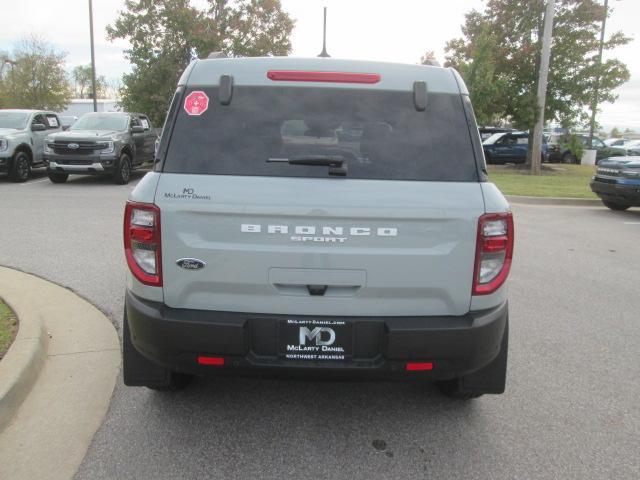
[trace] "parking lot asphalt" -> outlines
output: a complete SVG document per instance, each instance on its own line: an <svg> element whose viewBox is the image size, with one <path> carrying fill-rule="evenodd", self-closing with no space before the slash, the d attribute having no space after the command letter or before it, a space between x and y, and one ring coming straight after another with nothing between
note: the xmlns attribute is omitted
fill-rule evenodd
<svg viewBox="0 0 640 480"><path fill-rule="evenodd" d="M601 207L584 207L514 206L516 229L516 255L510 283L510 359L506 394L468 402L448 400L430 384L414 383L322 382L252 379L198 379L184 392L170 394L123 386L119 381L108 413L78 472L77 479L200 479L294 478L359 479L449 478L462 479L640 479L640 365L640 208L616 213ZM121 245L121 225L124 200L133 185L115 186L107 179L77 177L62 185L52 185L41 173L25 184L12 184L0 177L0 264L25 270L69 287L103 310L121 332L125 269Z"/></svg>

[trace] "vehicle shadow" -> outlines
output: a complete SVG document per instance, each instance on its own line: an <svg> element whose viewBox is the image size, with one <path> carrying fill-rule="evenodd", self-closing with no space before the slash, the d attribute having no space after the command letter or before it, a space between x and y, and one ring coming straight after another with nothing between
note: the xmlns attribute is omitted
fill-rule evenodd
<svg viewBox="0 0 640 480"><path fill-rule="evenodd" d="M326 472L326 478L335 478L336 463L343 473L339 478L374 478L378 462L381 468L396 468L390 462L408 461L412 471L420 471L436 453L435 443L461 451L477 449L478 430L469 435L469 424L485 423L472 420L480 412L479 401L452 400L443 396L431 382L383 382L225 378L197 378L186 390L178 393L146 392L141 415L156 417L150 420L155 435L166 436L163 443L185 451L190 458L206 458L209 465L215 464L220 478L235 478L232 471L221 473L218 467L227 468L239 464L229 458L250 460L252 452L261 452L254 461L259 463L264 478L283 472ZM374 471L373 477L363 475L363 464L368 472ZM326 468L326 462L332 462L333 475ZM325 478L322 474L313 478Z"/></svg>

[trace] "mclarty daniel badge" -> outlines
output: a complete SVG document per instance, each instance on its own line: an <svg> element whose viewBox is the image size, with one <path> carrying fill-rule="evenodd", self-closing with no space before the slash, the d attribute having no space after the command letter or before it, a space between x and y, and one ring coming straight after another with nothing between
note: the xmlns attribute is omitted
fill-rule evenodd
<svg viewBox="0 0 640 480"><path fill-rule="evenodd" d="M163 193L165 198L175 199L194 200L212 200L212 196L208 194L197 193L194 189L189 187L185 187L182 191L177 193L167 192Z"/></svg>

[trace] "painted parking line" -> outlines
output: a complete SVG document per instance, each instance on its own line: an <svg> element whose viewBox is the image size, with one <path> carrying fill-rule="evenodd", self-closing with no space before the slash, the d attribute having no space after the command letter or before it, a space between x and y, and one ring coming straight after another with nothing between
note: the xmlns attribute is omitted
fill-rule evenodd
<svg viewBox="0 0 640 480"><path fill-rule="evenodd" d="M626 225L640 225L640 222L622 222Z"/></svg>

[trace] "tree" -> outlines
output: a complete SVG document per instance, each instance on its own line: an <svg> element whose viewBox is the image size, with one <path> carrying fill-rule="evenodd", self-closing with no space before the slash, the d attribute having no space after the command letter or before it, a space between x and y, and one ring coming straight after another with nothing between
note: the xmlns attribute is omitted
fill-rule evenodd
<svg viewBox="0 0 640 480"><path fill-rule="evenodd" d="M106 28L110 39L122 38L130 41L132 47L124 52L133 66L132 72L123 76L120 105L126 110L146 112L157 125L162 123L181 73L193 58L206 57L210 52L220 51L233 56L286 55L291 51L290 35L294 24L292 19L283 11L279 0L209 0L206 10L192 7L189 0L125 0L125 7L113 24Z"/></svg>
<svg viewBox="0 0 640 480"><path fill-rule="evenodd" d="M610 137L613 138L621 138L622 136L622 135L617 127L615 127L611 130L610 135Z"/></svg>
<svg viewBox="0 0 640 480"><path fill-rule="evenodd" d="M517 128L532 131L537 115L536 109L537 71L540 60L544 7L544 1L488 0L485 12L473 10L466 15L462 38L452 40L447 43L447 64L458 69L468 84L478 118L499 118L511 120ZM617 98L613 90L629 79L628 68L617 59L609 59L598 66L597 55L601 20L605 12L603 6L593 0L557 0L545 114L545 119L567 125L588 121L588 116L585 110L590 105L593 95L596 75L599 69L601 77L599 95L601 101L613 102ZM630 38L617 31L604 43L604 49L609 50L629 42Z"/></svg>
<svg viewBox="0 0 640 480"><path fill-rule="evenodd" d="M422 56L420 60L420 64L423 65L431 65L435 63L439 63L436 58L435 53L434 51L427 50Z"/></svg>
<svg viewBox="0 0 640 480"><path fill-rule="evenodd" d="M76 66L72 71L71 76L74 83L74 95L78 98L93 98L92 87L92 69L90 64L86 65ZM106 79L104 76L96 76L96 89L97 93L96 98L105 98L108 87Z"/></svg>
<svg viewBox="0 0 640 480"><path fill-rule="evenodd" d="M35 36L31 36L20 41L12 54L13 62L12 68L5 68L0 86L0 103L2 108L26 108L60 110L64 109L69 102L71 95L70 87L64 67L65 54L57 51L43 39Z"/></svg>

